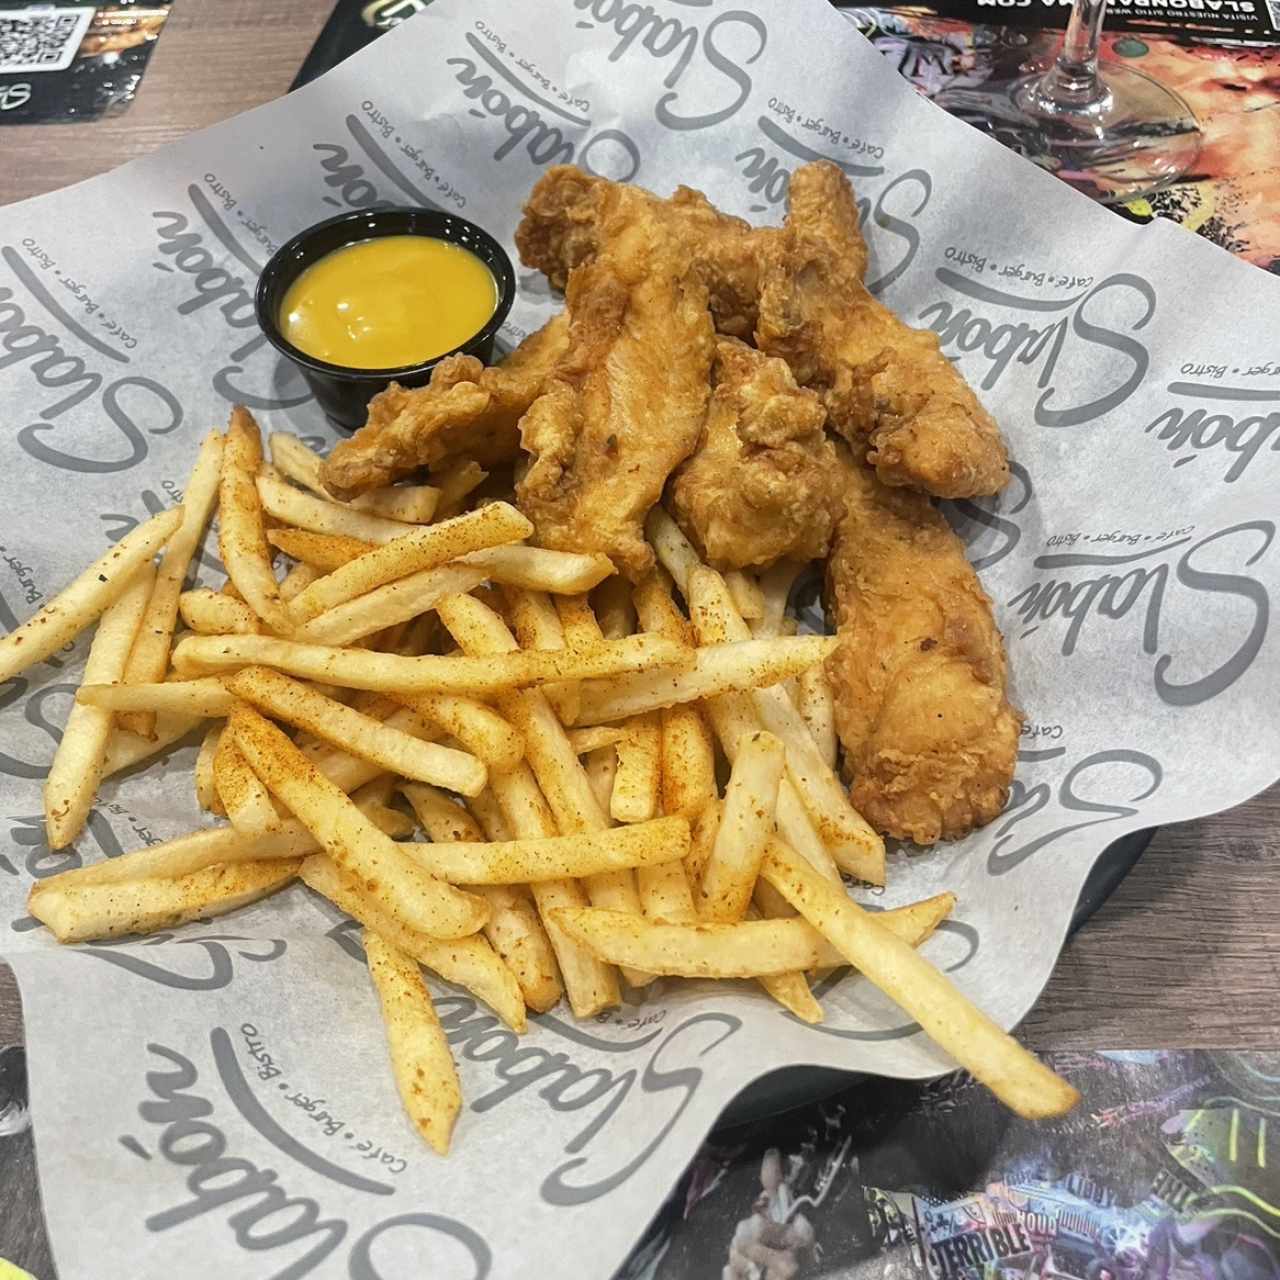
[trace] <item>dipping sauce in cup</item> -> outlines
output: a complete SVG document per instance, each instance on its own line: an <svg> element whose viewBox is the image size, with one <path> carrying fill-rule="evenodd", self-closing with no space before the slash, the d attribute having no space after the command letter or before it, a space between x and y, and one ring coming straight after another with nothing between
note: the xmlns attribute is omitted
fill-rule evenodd
<svg viewBox="0 0 1280 1280"><path fill-rule="evenodd" d="M436 364L448 354L465 353L489 361L494 339L514 300L515 284L511 262L500 244L475 224L441 211L403 208L360 211L327 220L295 236L274 255L260 277L256 298L258 322L271 343L297 366L325 413L340 426L353 429L365 423L368 401L393 381L408 387L426 385Z"/></svg>

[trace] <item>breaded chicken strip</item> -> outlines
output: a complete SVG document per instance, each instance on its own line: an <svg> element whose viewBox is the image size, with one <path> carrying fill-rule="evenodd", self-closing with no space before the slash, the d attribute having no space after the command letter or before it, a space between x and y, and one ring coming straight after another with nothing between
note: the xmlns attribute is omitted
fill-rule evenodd
<svg viewBox="0 0 1280 1280"><path fill-rule="evenodd" d="M321 470L322 483L334 496L345 500L371 488L385 485L422 466L433 466L456 453L486 466L510 462L519 454L518 421L540 393L544 383L567 346L568 321L562 314L528 337L502 363L488 368L473 356L449 356L437 366L427 387L408 390L394 383L370 401L367 422L354 436L337 444Z"/></svg>
<svg viewBox="0 0 1280 1280"><path fill-rule="evenodd" d="M881 833L923 844L960 837L995 818L1004 807L1015 766L1022 717L1007 701L1007 660L990 605L957 537L925 496L884 485L841 446L844 509L827 569L828 593L842 643L827 664L836 695L836 721L854 805Z"/></svg>
<svg viewBox="0 0 1280 1280"><path fill-rule="evenodd" d="M781 245L772 244L762 269L756 340L762 350L786 359L799 382L818 391L827 406L830 424L866 457L884 483L951 498L993 494L1003 487L1009 476L1007 452L995 422L964 379L941 353L935 333L911 328L867 291L862 282L867 257L853 194L846 176L831 162L805 164L792 174L789 190L790 208Z"/></svg>
<svg viewBox="0 0 1280 1280"><path fill-rule="evenodd" d="M674 474L668 489L669 505L682 528L714 565L722 569L769 565L783 557L806 561L826 557L839 507L839 472L834 447L825 434L826 411L815 394L797 386L786 364L731 338L719 338L712 370L712 397L695 454Z"/></svg>
<svg viewBox="0 0 1280 1280"><path fill-rule="evenodd" d="M654 556L642 533L645 516L660 497L670 473L692 453L701 432L709 395L709 372L715 342L706 289L683 246L651 212L649 199L633 188L613 186L601 216L598 253L570 273L566 295L570 331L567 351L520 424L521 444L533 458L517 482L517 502L535 526L537 540L546 548L603 552L635 582L653 568Z"/></svg>

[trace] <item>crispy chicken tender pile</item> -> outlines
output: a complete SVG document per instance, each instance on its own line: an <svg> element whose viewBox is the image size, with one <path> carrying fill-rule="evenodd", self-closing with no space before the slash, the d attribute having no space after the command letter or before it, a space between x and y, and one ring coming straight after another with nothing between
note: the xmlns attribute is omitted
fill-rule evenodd
<svg viewBox="0 0 1280 1280"><path fill-rule="evenodd" d="M712 368L712 397L695 453L675 474L667 490L673 516L710 561L720 569L766 566L782 558L809 560L825 557L840 507L839 474L834 447L825 434L826 412L816 394L798 387L786 364L731 338L720 338Z"/></svg>
<svg viewBox="0 0 1280 1280"><path fill-rule="evenodd" d="M570 273L566 296L569 330L568 348L520 424L521 445L532 458L517 483L518 504L534 524L539 543L554 549L604 552L635 582L653 567L655 555L643 535L643 520L661 495L669 474L695 449L706 413L714 338L706 288L681 245L651 213L648 197L632 188L613 186L602 216L604 242L599 252Z"/></svg>
<svg viewBox="0 0 1280 1280"><path fill-rule="evenodd" d="M842 643L827 665L836 695L836 722L855 806L882 833L924 844L959 837L995 818L1005 806L1015 765L1022 716L1007 701L1007 658L988 600L956 534L924 496L886 485L841 449L843 508L827 570L827 585Z"/></svg>

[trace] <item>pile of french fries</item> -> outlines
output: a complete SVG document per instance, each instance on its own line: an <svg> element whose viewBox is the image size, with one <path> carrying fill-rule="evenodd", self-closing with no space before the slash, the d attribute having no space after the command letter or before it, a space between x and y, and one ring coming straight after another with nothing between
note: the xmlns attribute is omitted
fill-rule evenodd
<svg viewBox="0 0 1280 1280"><path fill-rule="evenodd" d="M236 408L227 430L205 437L179 506L138 525L27 623L0 641L0 681L47 658L97 620L82 682L44 789L48 846L61 849L80 834L103 779L151 760L203 727L193 782L201 805L226 823L37 882L29 908L64 944L144 933L236 909L299 879L362 925L369 970L384 1012L393 1071L409 1117L433 1148L446 1152L462 1100L456 1070L419 966L477 996L516 1031L564 998L582 1019L620 1003L620 981L641 988L659 975L754 980L800 1020L823 1018L806 975L851 964L901 1006L947 1052L1024 1117L1059 1115L1075 1102L1075 1092L973 1006L916 950L954 906L949 894L874 915L848 897L841 875L883 884L884 844L851 805L837 775L831 692L822 671L835 639L791 634L784 610L796 566L722 576L707 566L661 507L646 528L661 567L635 588L604 557L530 547L531 525L511 503L476 493L486 474L473 463L451 465L427 485L398 485L338 503L319 484L319 458L294 436L273 434L269 464L253 417ZM183 588L213 515L228 582L219 590Z"/></svg>

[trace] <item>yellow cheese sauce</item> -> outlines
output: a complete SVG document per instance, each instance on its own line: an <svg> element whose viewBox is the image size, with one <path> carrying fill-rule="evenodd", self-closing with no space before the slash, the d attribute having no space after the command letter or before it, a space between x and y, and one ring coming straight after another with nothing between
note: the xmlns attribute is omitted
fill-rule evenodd
<svg viewBox="0 0 1280 1280"><path fill-rule="evenodd" d="M465 343L485 325L496 309L497 285L487 265L469 250L437 238L414 235L390 235L357 242L332 251L304 269L285 294L278 321L284 337L302 352L333 364L360 369L388 369L426 362Z"/></svg>

